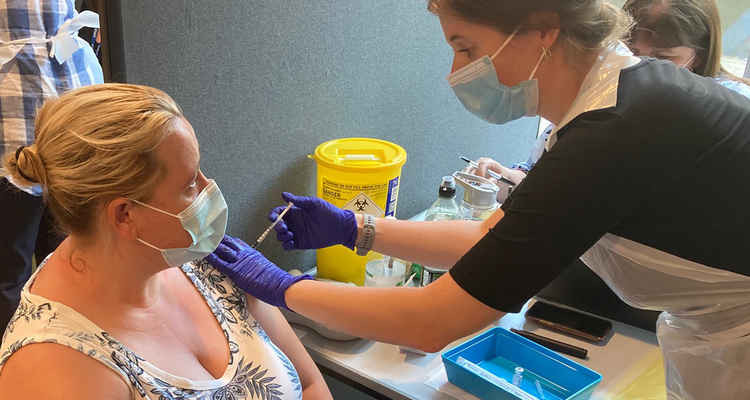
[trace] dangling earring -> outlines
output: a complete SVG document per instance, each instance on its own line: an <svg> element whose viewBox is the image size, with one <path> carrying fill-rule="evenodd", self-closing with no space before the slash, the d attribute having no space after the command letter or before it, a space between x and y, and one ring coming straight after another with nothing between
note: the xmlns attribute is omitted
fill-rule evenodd
<svg viewBox="0 0 750 400"><path fill-rule="evenodd" d="M528 79L529 80L531 80L535 75L538 69L543 61L546 57L551 56L551 51L545 47L542 47L542 53L539 58L530 75Z"/></svg>

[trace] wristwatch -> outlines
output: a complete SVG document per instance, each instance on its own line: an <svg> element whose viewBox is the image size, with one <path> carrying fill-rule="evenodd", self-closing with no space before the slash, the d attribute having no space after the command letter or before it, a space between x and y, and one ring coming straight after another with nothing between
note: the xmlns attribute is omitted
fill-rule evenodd
<svg viewBox="0 0 750 400"><path fill-rule="evenodd" d="M363 214L363 226L359 230L358 237L356 243L356 254L360 256L365 256L372 248L374 242L375 234L375 218L371 215L367 214Z"/></svg>

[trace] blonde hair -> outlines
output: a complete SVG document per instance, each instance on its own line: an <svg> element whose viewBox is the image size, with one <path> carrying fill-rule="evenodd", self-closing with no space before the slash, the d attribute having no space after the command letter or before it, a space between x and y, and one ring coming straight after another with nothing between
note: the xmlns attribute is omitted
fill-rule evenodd
<svg viewBox="0 0 750 400"><path fill-rule="evenodd" d="M164 171L157 160L154 151L167 135L173 122L183 116L180 107L166 93L151 87L123 84L102 84L74 90L46 103L38 112L35 123L35 142L30 146L20 148L6 157L5 166L17 184L24 186L39 184L43 187L45 200L63 233L85 235L91 233L100 206L117 197L128 197L138 200L148 199Z"/></svg>
<svg viewBox="0 0 750 400"><path fill-rule="evenodd" d="M446 13L456 15L468 21L496 28L505 33L512 33L520 24L521 30L559 28L561 36L569 47L578 52L599 51L626 37L632 24L632 20L629 15L605 0L522 0L428 0L428 10L438 15ZM528 20L531 15L539 12L550 12L558 15L559 22L546 22L529 25Z"/></svg>

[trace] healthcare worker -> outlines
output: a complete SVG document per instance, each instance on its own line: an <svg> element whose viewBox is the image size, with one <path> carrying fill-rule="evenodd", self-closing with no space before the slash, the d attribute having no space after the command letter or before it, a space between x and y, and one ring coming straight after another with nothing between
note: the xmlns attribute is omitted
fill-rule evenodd
<svg viewBox="0 0 750 400"><path fill-rule="evenodd" d="M620 41L631 21L619 8L600 0L567 1L531 0L522 1L431 0L428 8L439 17L446 39L456 53L448 82L469 112L491 123L500 124L525 116L540 115L555 124L541 159L497 212L486 221L445 221L423 222L378 219L340 209L320 199L283 194L295 204L278 227L278 236L286 249L309 249L341 244L362 253L371 250L420 263L451 268L450 272L425 288L359 288L334 285L286 273L239 240L227 236L208 260L252 295L274 305L285 307L335 329L364 337L436 351L455 340L479 330L509 312L518 312L524 303L579 257L631 306L662 311L656 331L663 353L670 399L750 399L750 267L746 253L750 209L750 100L668 61L636 58Z"/></svg>
<svg viewBox="0 0 750 400"><path fill-rule="evenodd" d="M716 0L674 0L667 2L660 0L628 0L622 8L633 16L635 24L627 44L636 56L653 57L670 61L693 72L706 77L713 77L717 83L750 98L750 80L732 74L721 65L722 47L723 43L721 21ZM503 202L508 193L501 190L506 184L496 181L488 174L488 170L494 171L509 179L517 185L526 175L543 153L546 140L554 127L550 127L538 136L527 159L508 168L490 158L484 157L477 160L478 168L467 168L466 172L485 177L497 183L502 188L498 195L498 201ZM750 39L750 33L743 38ZM750 18L745 25L750 26Z"/></svg>

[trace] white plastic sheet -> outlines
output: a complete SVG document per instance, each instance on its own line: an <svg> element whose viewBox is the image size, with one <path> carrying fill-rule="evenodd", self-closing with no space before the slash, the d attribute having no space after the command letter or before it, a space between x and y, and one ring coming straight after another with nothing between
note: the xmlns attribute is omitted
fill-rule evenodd
<svg viewBox="0 0 750 400"><path fill-rule="evenodd" d="M657 323L657 334L665 363L666 383L669 399L691 400L708 399L722 400L747 398L750 391L750 380L747 375L750 368L750 277L696 263L627 239L607 234L580 258L607 283L620 298L633 307L663 311Z"/></svg>

